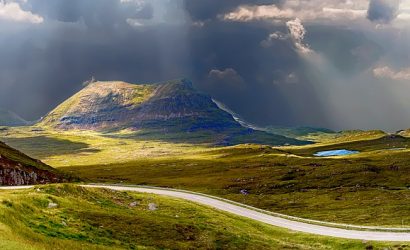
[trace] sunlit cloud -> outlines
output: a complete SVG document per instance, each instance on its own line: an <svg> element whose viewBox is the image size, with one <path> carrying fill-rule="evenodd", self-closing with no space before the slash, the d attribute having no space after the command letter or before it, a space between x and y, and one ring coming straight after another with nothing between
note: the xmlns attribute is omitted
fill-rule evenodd
<svg viewBox="0 0 410 250"><path fill-rule="evenodd" d="M247 4L241 5L227 13L218 16L222 20L233 22L243 22L262 21L279 22L284 23L293 19L298 18L304 22L316 22L320 23L326 21L341 23L346 23L346 21L364 22L373 22L379 25L385 25L391 23L405 25L409 24L404 22L410 20L410 0L359 0L355 1L347 0L342 1L330 0L289 0L281 2L283 4L253 5Z"/></svg>
<svg viewBox="0 0 410 250"><path fill-rule="evenodd" d="M346 20L365 19L367 11L367 6L364 1L358 1L354 3L351 1L320 1L314 0L312 1L287 1L280 7L274 4L268 5L243 5L224 15L220 16L221 19L228 21L236 21L245 22L262 20L269 21L280 21L298 18L304 21L310 21L327 19L330 20Z"/></svg>
<svg viewBox="0 0 410 250"><path fill-rule="evenodd" d="M383 67L378 67L373 69L373 74L376 78L385 79L397 80L402 81L406 81L406 80L410 81L410 68L405 68L397 71L393 69L388 66L381 66Z"/></svg>
<svg viewBox="0 0 410 250"><path fill-rule="evenodd" d="M0 1L0 20L4 20L18 22L31 23L36 24L43 23L44 19L44 18L29 11L26 11L22 9L19 3L15 2L10 2Z"/></svg>
<svg viewBox="0 0 410 250"><path fill-rule="evenodd" d="M232 86L235 87L241 87L245 84L244 80L239 74L237 71L231 68L226 68L228 69L221 70L217 69L213 69L209 72L208 77L210 79L223 84L227 84Z"/></svg>
<svg viewBox="0 0 410 250"><path fill-rule="evenodd" d="M355 9L348 9L330 8L326 7L322 9L322 16L325 18L331 19L335 19L343 17L350 20L354 20L362 18L366 15L366 10L362 9L357 10Z"/></svg>
<svg viewBox="0 0 410 250"><path fill-rule="evenodd" d="M266 39L261 42L261 46L265 48L267 48L273 45L275 41L280 40L286 40L290 38L289 34L285 34L281 32L277 31L276 32L269 34L269 35Z"/></svg>
<svg viewBox="0 0 410 250"><path fill-rule="evenodd" d="M277 19L289 19L294 17L295 13L290 9L286 9L284 10L280 9L275 5L270 5L252 6L246 5L244 6L239 6L235 11L225 14L223 17L224 20L235 21L242 21L244 22L256 20Z"/></svg>
<svg viewBox="0 0 410 250"><path fill-rule="evenodd" d="M140 21L137 19L128 18L127 20L126 18L126 22L132 27L141 27L145 25Z"/></svg>
<svg viewBox="0 0 410 250"><path fill-rule="evenodd" d="M290 33L286 34L278 31L272 33L264 40L260 43L262 47L266 48L271 47L274 43L275 41L280 40L291 40L298 52L305 54L312 52L308 45L304 43L304 39L306 34L306 30L302 23L300 19L296 18L296 19L285 22L289 32Z"/></svg>
<svg viewBox="0 0 410 250"><path fill-rule="evenodd" d="M410 0L402 0L399 6L399 12L398 10L397 20L408 21L410 20Z"/></svg>
<svg viewBox="0 0 410 250"><path fill-rule="evenodd" d="M140 5L144 5L145 3L145 1L143 0L120 0L121 3L126 4L131 4Z"/></svg>
<svg viewBox="0 0 410 250"><path fill-rule="evenodd" d="M295 20L288 21L286 24L288 28L290 33L290 37L291 37L295 45L296 49L300 52L304 54L312 52L308 45L304 44L304 42L303 42L306 32L305 28L302 24L300 19L296 18Z"/></svg>

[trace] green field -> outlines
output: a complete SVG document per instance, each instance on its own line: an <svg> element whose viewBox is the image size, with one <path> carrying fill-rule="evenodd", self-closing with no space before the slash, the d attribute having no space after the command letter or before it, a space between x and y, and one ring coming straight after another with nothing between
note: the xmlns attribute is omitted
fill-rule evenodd
<svg viewBox="0 0 410 250"><path fill-rule="evenodd" d="M308 159L292 156L284 156L269 148L257 147L225 149L219 152L211 152L207 155L202 155L202 159L180 159L170 158L137 160L130 163L87 166L65 167L60 169L73 173L93 182L103 182L126 183L181 188L215 195L276 212L307 218L327 221L365 225L408 226L410 222L409 192L408 188L410 168L406 165L408 153L395 154L394 167L383 156L370 160L358 158L341 159ZM239 192L244 189L250 193L244 196Z"/></svg>
<svg viewBox="0 0 410 250"><path fill-rule="evenodd" d="M363 249L371 247L379 249L406 249L401 244L389 243L370 243L357 241L334 239L292 232L265 225L225 213L219 212L204 206L169 198L153 195L111 191L100 189L87 189L70 185L54 185L19 191L0 191L0 249L166 249L324 249ZM158 210L149 210L149 204L155 204ZM54 203L56 207L49 207Z"/></svg>
<svg viewBox="0 0 410 250"><path fill-rule="evenodd" d="M174 143L158 140L142 140L129 131L106 134L94 132L79 132L32 131L32 128L16 128L0 134L1 140L61 170L80 177L86 181L112 183L140 184L184 189L210 194L240 202L271 211L312 219L349 224L406 227L410 226L410 173L408 144L410 139L399 136L386 136L382 133L368 132L350 132L335 144L331 144L327 141L313 145L286 147L275 147L252 145L242 145L231 147L214 147L204 144ZM316 151L343 148L362 151L360 154L344 157L318 158L312 156ZM241 194L240 190L248 190L248 195ZM345 138L355 138L347 142Z"/></svg>
<svg viewBox="0 0 410 250"><path fill-rule="evenodd" d="M328 135L309 135L319 140L317 144L302 146L274 147L248 144L229 147L216 147L209 144L194 144L189 141L177 143L167 139L141 137L138 132L125 130L114 133L103 133L87 131L60 131L46 130L33 127L19 127L0 131L0 140L67 173L77 176L86 182L137 184L176 188L201 192L229 199L271 211L304 218L339 223L393 227L410 227L410 165L409 138L376 132L353 131ZM339 240L296 233L263 225L183 201L156 196L85 190L71 186L47 186L38 191L0 192L0 199L2 247L6 249L103 249L103 245L109 248L170 248L239 249L362 249L370 244L379 249L405 249L409 247L395 244L388 245ZM357 155L323 158L313 157L314 152L341 148L361 151ZM146 210L146 203L153 200L162 208L154 214ZM47 201L56 201L63 206L52 210L46 209ZM144 205L131 209L126 205L136 199ZM170 215L178 211L178 218ZM246 190L248 195L241 194L241 190ZM328 136L333 136L333 144ZM63 226L62 220L69 225ZM132 233L123 233L125 229Z"/></svg>

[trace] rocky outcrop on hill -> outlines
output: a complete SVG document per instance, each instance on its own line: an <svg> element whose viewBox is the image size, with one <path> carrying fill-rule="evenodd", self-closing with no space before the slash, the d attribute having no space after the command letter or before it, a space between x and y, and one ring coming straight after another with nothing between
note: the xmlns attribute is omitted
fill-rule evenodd
<svg viewBox="0 0 410 250"><path fill-rule="evenodd" d="M20 152L9 147L5 144L0 142L0 186L7 186L28 185L41 184L62 182L66 180L62 175L52 168L41 162L42 161L35 160L25 155Z"/></svg>

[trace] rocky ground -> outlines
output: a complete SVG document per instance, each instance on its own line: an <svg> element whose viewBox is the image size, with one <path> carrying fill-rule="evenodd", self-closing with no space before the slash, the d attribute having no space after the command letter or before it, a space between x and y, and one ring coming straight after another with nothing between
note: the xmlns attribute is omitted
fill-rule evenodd
<svg viewBox="0 0 410 250"><path fill-rule="evenodd" d="M0 186L4 186L27 185L39 184L54 183L63 182L65 179L62 174L60 174L55 170L38 160L33 159L10 147L5 144L0 142Z"/></svg>

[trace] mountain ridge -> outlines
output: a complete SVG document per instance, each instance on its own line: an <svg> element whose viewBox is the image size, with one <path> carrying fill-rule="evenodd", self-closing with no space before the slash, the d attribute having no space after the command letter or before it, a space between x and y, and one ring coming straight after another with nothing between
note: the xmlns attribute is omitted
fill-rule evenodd
<svg viewBox="0 0 410 250"><path fill-rule="evenodd" d="M136 131L143 131L157 138L163 135L173 135L174 141L180 138L199 137L194 135L202 134L204 141L213 140L213 144L228 145L243 143L257 143L277 145L292 144L307 144L305 142L277 135L271 135L267 133L244 127L230 114L217 105L210 96L195 89L192 83L186 79L150 84L132 84L118 81L104 82L93 82L58 106L39 122L38 125L55 129L70 130L74 129L87 130L112 131L124 129L130 129Z"/></svg>

